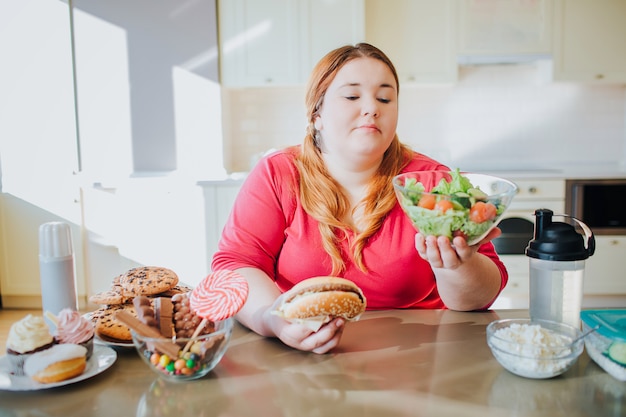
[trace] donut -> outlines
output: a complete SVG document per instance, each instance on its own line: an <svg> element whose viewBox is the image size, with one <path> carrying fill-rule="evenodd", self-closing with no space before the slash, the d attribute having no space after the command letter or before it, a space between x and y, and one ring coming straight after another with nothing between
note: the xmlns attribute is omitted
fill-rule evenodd
<svg viewBox="0 0 626 417"><path fill-rule="evenodd" d="M62 381L73 378L82 374L86 368L86 357L87 349L82 346L74 344L57 344L48 349L34 354L27 359L24 365L24 370L25 374L34 380L41 383L53 383Z"/></svg>

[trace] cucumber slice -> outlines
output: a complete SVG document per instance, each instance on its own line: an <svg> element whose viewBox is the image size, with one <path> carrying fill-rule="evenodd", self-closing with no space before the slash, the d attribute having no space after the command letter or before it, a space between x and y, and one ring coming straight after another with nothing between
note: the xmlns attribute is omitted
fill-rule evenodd
<svg viewBox="0 0 626 417"><path fill-rule="evenodd" d="M453 206L453 209L456 210L463 210L468 208L470 207L466 207L462 202L452 199L454 200L450 200Z"/></svg>
<svg viewBox="0 0 626 417"><path fill-rule="evenodd" d="M479 200L484 199L485 199L489 196L487 194L480 189L478 188L470 188L467 192L468 195L474 197Z"/></svg>
<svg viewBox="0 0 626 417"><path fill-rule="evenodd" d="M451 199L452 202L455 207L456 211L457 210L469 209L471 207L471 203L469 194L460 192L458 192L453 195Z"/></svg>
<svg viewBox="0 0 626 417"><path fill-rule="evenodd" d="M607 353L609 358L621 365L626 366L626 343L622 342L613 342L609 347Z"/></svg>

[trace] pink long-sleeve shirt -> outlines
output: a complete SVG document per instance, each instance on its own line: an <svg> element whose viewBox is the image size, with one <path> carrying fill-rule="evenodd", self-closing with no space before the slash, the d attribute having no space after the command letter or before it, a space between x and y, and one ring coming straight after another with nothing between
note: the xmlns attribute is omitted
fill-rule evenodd
<svg viewBox="0 0 626 417"><path fill-rule="evenodd" d="M317 221L303 209L299 196L299 174L294 164L299 147L295 146L272 154L262 159L249 174L241 188L222 234L218 249L212 260L212 270L228 269L233 270L246 267L259 268L274 280L279 289L284 292L300 281L310 277L330 275L332 268L330 258L323 248ZM364 291L368 309L423 308L446 308L438 293L434 274L429 264L420 257L415 247L415 237L416 231L398 203L385 218L381 227L368 241L363 250L363 258L368 271L362 272L351 259L346 259L346 269L342 276L354 282ZM402 171L440 170L449 171L447 167L423 155L415 153L412 160ZM501 275L501 290L506 285L508 274L490 242L479 247L479 251L489 257L499 268ZM343 243L345 253L349 253L348 242Z"/></svg>

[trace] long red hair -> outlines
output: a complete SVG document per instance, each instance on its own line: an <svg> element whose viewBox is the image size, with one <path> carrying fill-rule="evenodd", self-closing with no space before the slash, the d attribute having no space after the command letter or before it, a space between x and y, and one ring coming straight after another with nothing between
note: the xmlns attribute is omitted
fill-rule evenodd
<svg viewBox="0 0 626 417"><path fill-rule="evenodd" d="M409 161L412 151L395 136L385 153L378 170L369 185L367 195L363 201L363 230L357 233L350 243L350 253L344 254L341 250L341 241L348 239L350 226L341 220L350 214L351 204L343 189L330 175L325 166L320 148L316 141L316 131L314 124L326 92L338 71L350 60L364 57L378 59L387 65L395 78L398 93L399 83L397 73L393 64L381 50L367 43L360 43L341 47L330 52L319 61L312 72L307 85L306 103L308 126L300 154L296 160L296 165L300 175L300 197L304 210L318 221L324 249L330 256L332 263L332 275L338 275L345 271L345 256L351 256L362 271L368 271L361 253L369 238L377 232L386 216L396 203L392 180Z"/></svg>

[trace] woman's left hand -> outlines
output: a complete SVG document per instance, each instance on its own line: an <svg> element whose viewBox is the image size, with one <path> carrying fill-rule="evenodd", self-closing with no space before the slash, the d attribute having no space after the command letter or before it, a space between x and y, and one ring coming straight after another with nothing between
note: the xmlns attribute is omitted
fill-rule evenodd
<svg viewBox="0 0 626 417"><path fill-rule="evenodd" d="M484 239L472 246L468 245L466 239L460 236L456 236L452 241L444 236L434 237L436 236L423 236L418 232L415 237L415 247L419 254L424 260L428 261L433 268L456 269L476 253L479 247L501 235L501 230L496 226Z"/></svg>

